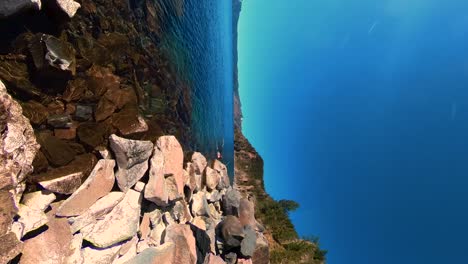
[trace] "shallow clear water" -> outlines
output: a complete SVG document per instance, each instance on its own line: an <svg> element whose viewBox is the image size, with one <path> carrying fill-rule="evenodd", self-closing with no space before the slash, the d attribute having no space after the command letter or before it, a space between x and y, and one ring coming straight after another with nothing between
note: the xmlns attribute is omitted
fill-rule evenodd
<svg viewBox="0 0 468 264"><path fill-rule="evenodd" d="M232 37L231 1L195 0L176 1L172 0L161 0L162 12L168 13L163 29L163 37L160 44L176 65L179 75L190 84L192 93L192 105L191 128L193 136L192 148L203 153L209 159L214 159L218 148L223 156L223 162L228 166L229 174L233 178L234 149L233 116L233 94Z"/></svg>

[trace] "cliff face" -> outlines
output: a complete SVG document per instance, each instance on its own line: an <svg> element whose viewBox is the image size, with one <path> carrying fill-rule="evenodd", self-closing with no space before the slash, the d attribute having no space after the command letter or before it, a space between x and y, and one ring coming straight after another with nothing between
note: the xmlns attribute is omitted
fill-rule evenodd
<svg viewBox="0 0 468 264"><path fill-rule="evenodd" d="M232 17L233 19L233 24L232 28L233 32L233 65L234 70L233 74L234 86L233 84L234 90L234 125L235 129L241 129L242 114L241 109L241 104L239 94L238 70L238 47L237 49L238 41L238 24L241 11L242 7L242 2L239 0L232 0L232 5L233 13Z"/></svg>

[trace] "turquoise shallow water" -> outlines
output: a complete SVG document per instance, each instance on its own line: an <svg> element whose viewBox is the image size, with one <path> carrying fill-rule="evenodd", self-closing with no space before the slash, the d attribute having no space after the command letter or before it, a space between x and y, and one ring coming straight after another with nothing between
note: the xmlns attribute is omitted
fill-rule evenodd
<svg viewBox="0 0 468 264"><path fill-rule="evenodd" d="M228 166L229 174L233 177L234 150L233 115L233 87L232 34L231 1L225 0L220 1L204 0L161 0L162 11L168 19L164 21L161 45L176 65L179 75L187 81L191 87L192 97L191 131L193 136L192 149L203 153L210 159L215 158L217 149L221 151L224 163Z"/></svg>

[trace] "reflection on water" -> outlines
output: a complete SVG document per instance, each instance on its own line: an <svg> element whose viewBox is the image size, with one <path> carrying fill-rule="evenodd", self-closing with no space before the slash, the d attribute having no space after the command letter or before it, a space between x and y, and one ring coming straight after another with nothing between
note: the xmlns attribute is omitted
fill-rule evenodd
<svg viewBox="0 0 468 264"><path fill-rule="evenodd" d="M169 57L173 64L174 70L189 86L190 90L192 143L192 149L203 153L210 159L215 158L217 150L221 152L224 164L228 165L229 175L233 177L233 138L233 100L232 59L232 36L231 1L191 0L164 0L156 2L157 12L161 23L161 34L160 47L165 56ZM150 102L152 109L156 112L158 101L154 97Z"/></svg>

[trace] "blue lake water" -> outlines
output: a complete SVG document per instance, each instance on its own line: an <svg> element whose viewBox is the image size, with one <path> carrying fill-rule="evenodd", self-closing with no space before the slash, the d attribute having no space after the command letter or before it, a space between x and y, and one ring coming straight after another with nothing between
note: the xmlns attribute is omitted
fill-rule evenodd
<svg viewBox="0 0 468 264"><path fill-rule="evenodd" d="M163 27L163 36L160 44L176 65L178 72L190 85L192 93L191 99L192 103L191 130L193 135L192 146L193 150L200 151L209 159L216 157L216 152L218 148L223 156L223 161L228 167L229 175L233 178L234 148L233 115L233 89L232 28L231 1L193 0L161 0L161 5L168 18Z"/></svg>

